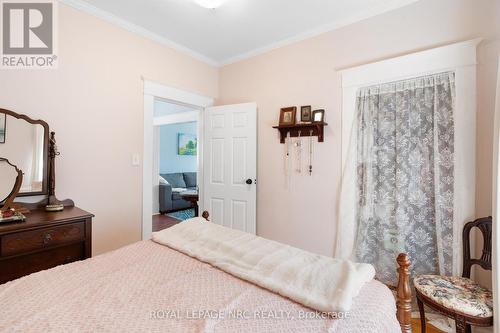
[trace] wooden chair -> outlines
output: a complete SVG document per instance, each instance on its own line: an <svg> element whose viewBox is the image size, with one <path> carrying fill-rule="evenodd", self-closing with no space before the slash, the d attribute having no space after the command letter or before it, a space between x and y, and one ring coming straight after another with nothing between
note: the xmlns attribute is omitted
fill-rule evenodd
<svg viewBox="0 0 500 333"><path fill-rule="evenodd" d="M433 275L425 275L417 276L414 280L417 301L420 314L422 333L426 333L424 304L444 315L455 320L457 333L471 333L471 325L480 326L493 326L493 318L492 293L470 279L471 267L476 264L487 270L491 270L492 238L492 217L486 217L467 223L463 230L463 272L462 277L453 277ZM483 238L483 247L481 259L471 259L470 250L470 232L473 227L477 227L481 231Z"/></svg>

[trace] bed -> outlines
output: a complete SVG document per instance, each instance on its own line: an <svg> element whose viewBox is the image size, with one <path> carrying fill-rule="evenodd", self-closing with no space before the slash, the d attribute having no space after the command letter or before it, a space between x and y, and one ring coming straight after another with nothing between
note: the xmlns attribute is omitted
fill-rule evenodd
<svg viewBox="0 0 500 333"><path fill-rule="evenodd" d="M366 283L353 301L352 308L341 318L332 318L263 288L227 273L213 266L166 246L147 240L93 258L40 272L0 285L0 298L3 304L0 310L0 331L19 332L113 332L117 331L134 332L366 332L410 332L410 297L407 271L409 263L405 255L398 257L400 276L397 303L388 287L375 280Z"/></svg>

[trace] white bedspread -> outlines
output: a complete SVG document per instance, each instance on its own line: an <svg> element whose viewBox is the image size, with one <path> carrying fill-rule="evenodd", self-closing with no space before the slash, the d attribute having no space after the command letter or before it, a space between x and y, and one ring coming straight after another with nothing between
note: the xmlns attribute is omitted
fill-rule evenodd
<svg viewBox="0 0 500 333"><path fill-rule="evenodd" d="M332 313L350 311L354 299L365 283L373 279L375 272L373 266L314 254L286 245L250 234L224 227L205 221L201 218L193 218L175 226L153 234L153 241L167 246L219 268L228 273L286 297L306 306L319 311Z"/></svg>

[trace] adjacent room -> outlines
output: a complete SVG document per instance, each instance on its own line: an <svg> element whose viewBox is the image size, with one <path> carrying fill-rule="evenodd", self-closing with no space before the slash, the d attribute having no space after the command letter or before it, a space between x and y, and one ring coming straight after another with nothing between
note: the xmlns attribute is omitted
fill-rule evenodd
<svg viewBox="0 0 500 333"><path fill-rule="evenodd" d="M0 249L0 332L192 332L445 333L500 333L499 308L498 249L500 193L500 0L0 0Z"/></svg>
<svg viewBox="0 0 500 333"><path fill-rule="evenodd" d="M159 100L154 103L154 166L153 177L158 178L158 183L153 185L154 198L153 203L153 231L159 231L178 222L198 216L198 190L197 175L199 170L198 161L198 126L199 110L192 107Z"/></svg>

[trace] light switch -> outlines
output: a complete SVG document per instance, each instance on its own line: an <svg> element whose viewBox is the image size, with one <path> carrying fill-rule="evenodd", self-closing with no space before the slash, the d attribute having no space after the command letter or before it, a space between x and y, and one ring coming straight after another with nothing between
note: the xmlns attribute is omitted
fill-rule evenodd
<svg viewBox="0 0 500 333"><path fill-rule="evenodd" d="M132 165L135 166L140 166L140 155L136 153L132 155Z"/></svg>

